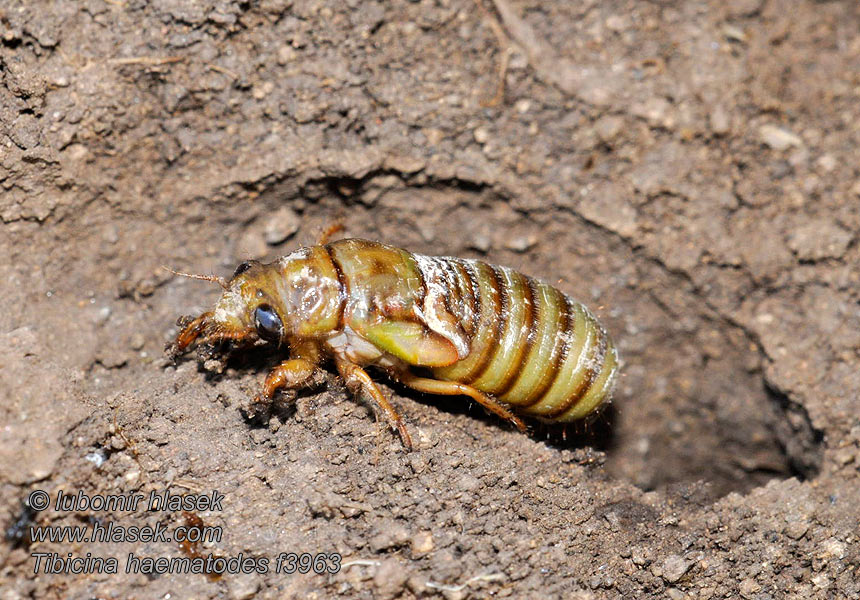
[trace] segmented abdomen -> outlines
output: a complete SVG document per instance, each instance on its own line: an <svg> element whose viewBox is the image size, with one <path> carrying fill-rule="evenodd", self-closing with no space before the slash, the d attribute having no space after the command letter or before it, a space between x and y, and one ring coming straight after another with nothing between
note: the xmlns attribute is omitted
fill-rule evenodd
<svg viewBox="0 0 860 600"><path fill-rule="evenodd" d="M469 355L452 365L433 369L434 377L467 384L495 397L518 413L550 421L568 422L587 416L611 395L618 368L617 351L606 331L585 306L552 287L505 267L490 265L480 261L443 257L415 256L427 285L437 284L446 291L444 301L449 312L457 318L469 344Z"/></svg>

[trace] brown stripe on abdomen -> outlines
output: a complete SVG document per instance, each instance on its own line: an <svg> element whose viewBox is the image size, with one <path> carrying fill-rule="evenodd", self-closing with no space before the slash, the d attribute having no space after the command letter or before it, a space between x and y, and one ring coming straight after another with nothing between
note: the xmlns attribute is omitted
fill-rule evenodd
<svg viewBox="0 0 860 600"><path fill-rule="evenodd" d="M607 347L607 339L605 335L597 335L599 340L597 345L592 345L589 351L589 355L585 358L581 368L585 371L578 385L570 389L566 398L556 404L554 408L543 416L549 419L555 419L561 416L569 410L587 393L597 377L605 355Z"/></svg>
<svg viewBox="0 0 860 600"><path fill-rule="evenodd" d="M490 319L485 324L482 317L481 327L486 327L494 333L488 337L481 354L481 360L477 362L475 366L460 382L469 384L483 377L492 362L499 347L504 331L506 318L490 315ZM510 300L509 293L499 267L480 262L476 264L480 276L488 283L491 295L495 297L497 305L496 315L506 316L510 310Z"/></svg>
<svg viewBox="0 0 860 600"><path fill-rule="evenodd" d="M534 300L532 288L528 279L515 271L503 269L506 279L503 283L507 284L510 309L508 313L502 339L491 366L485 376L487 383L475 381L476 388L498 397L504 395L514 384L522 368L523 357L528 353L534 340L535 314L537 310Z"/></svg>
<svg viewBox="0 0 860 600"><path fill-rule="evenodd" d="M438 378L465 383L473 381L486 367L498 342L502 325L499 316L503 311L502 297L495 272L488 264L478 261L463 261L467 269L472 271L473 289L477 289L476 302L480 311L477 326L470 340L470 352L467 357L449 366L433 370Z"/></svg>
<svg viewBox="0 0 860 600"><path fill-rule="evenodd" d="M476 274L468 279L471 289L478 291L472 298L482 309L471 340L470 355L453 365L433 370L435 377L468 384L485 393L493 395L516 412L548 421L567 421L582 417L607 399L611 393L617 369L617 351L603 328L587 308L547 284L535 281L506 268L494 268L478 261L457 260L453 273L459 278L470 272ZM462 301L467 302L464 285L456 290Z"/></svg>
<svg viewBox="0 0 860 600"><path fill-rule="evenodd" d="M330 247L326 244L323 248L336 274L338 285L339 302L337 316L338 329L343 329L344 325L344 313L349 292L348 285L341 266L334 256Z"/></svg>
<svg viewBox="0 0 860 600"><path fill-rule="evenodd" d="M514 406L520 411L540 401L545 393L555 380L569 349L571 341L570 336L565 334L572 325L572 321L576 315L571 313L568 299L560 292L551 286L538 282L537 287L538 292L537 297L539 319L536 329L536 339L529 354L525 359L518 378L513 387L499 399Z"/></svg>
<svg viewBox="0 0 860 600"><path fill-rule="evenodd" d="M494 394L504 385L511 370L518 367L517 362L522 353L527 336L523 335L523 328L526 324L526 320L532 308L526 293L527 286L524 277L512 270L502 267L491 267L495 277L494 285L498 288L503 304L502 310L494 325L499 331L487 349L489 353L481 368L475 370L463 381L484 392Z"/></svg>

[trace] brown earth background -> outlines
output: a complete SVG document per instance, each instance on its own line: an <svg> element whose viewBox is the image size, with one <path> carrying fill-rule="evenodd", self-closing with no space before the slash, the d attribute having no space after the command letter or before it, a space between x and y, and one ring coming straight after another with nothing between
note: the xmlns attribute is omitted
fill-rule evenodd
<svg viewBox="0 0 860 600"><path fill-rule="evenodd" d="M733 0L728 2L451 0L375 1L86 0L79 2L5 2L0 7L0 508L7 539L0 546L0 598L22 598L571 598L858 598L860 497L860 3L845 1ZM592 307L615 337L625 364L613 403L596 421L575 431L520 434L459 399L426 397L382 381L417 442L412 454L335 380L262 423L247 421L239 407L254 395L273 356L238 359L221 375L207 373L192 358L173 365L162 354L178 316L208 309L218 287L172 275L160 267L228 276L239 260L283 255L341 221L351 236L375 239L423 253L479 257L549 281ZM199 552L272 558L282 552L338 552L347 566L335 575L34 575L31 552L183 557L179 544L28 544L28 525L181 524L181 513L28 512L21 504L32 490L119 494L168 489L178 493L224 492L224 509L196 515L225 535Z"/></svg>

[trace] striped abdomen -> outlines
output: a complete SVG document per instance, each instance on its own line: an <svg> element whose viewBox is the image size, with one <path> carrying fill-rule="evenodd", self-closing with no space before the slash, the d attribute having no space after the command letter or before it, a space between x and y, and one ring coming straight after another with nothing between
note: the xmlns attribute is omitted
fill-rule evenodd
<svg viewBox="0 0 860 600"><path fill-rule="evenodd" d="M494 396L518 413L544 420L566 422L585 417L610 397L618 367L617 351L606 331L586 307L553 287L525 276L511 269L474 260L413 255L427 284L446 291L443 297L447 310L457 318L469 345L468 355L450 366L432 368L435 378L464 383Z"/></svg>

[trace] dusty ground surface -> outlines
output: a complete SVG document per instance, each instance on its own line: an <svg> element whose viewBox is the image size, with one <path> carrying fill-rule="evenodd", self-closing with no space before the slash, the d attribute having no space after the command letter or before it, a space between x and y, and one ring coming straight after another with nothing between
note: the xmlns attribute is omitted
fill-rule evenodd
<svg viewBox="0 0 860 600"><path fill-rule="evenodd" d="M858 598L860 469L860 7L856 2L749 0L714 2L365 1L89 0L80 3L10 2L0 7L0 398L0 512L9 531L0 547L1 598L411 598L415 597L716 598ZM209 308L218 287L172 276L159 267L227 275L242 258L283 255L339 219L350 233L429 253L481 257L550 281L594 308L616 339L626 364L614 402L599 420L564 442L552 431L523 436L454 398L443 401L387 386L418 443L411 454L335 381L264 423L249 423L238 408L257 388L273 357L254 356L211 378L191 359L171 365L161 353L177 317ZM340 553L346 566L337 574L152 575L34 574L34 551L115 556L179 557L190 551L173 542L91 544L33 543L16 535L35 525L179 525L181 513L21 510L28 493L146 494L168 488L177 493L223 492L223 509L197 512L205 524L223 528L223 539L193 552L274 559L281 552Z"/></svg>

